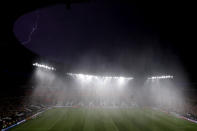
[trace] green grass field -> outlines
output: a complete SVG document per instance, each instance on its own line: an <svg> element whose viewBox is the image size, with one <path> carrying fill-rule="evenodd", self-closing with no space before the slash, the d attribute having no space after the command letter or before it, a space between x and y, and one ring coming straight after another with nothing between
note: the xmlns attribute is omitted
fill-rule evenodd
<svg viewBox="0 0 197 131"><path fill-rule="evenodd" d="M94 109L78 108L55 108L46 111L37 118L28 121L10 130L15 131L197 131L197 124L181 119L168 115L164 113L147 109L131 108L133 109L102 109L100 108Z"/></svg>

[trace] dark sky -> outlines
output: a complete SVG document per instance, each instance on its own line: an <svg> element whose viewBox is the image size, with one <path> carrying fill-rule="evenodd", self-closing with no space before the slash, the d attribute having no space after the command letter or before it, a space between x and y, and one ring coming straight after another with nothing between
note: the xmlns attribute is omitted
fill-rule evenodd
<svg viewBox="0 0 197 131"><path fill-rule="evenodd" d="M43 57L60 62L64 63L66 68L84 72L104 72L130 75L140 74L175 73L175 74L184 73L188 71L186 62L185 57L190 56L186 53L181 53L185 49L192 49L181 45L188 37L184 36L184 40L179 39L185 34L186 28L185 22L186 12L176 3L153 3L149 2L145 3L132 3L93 2L88 3L72 4L70 9L66 9L64 5L56 5L40 9L23 15L16 22L14 28L15 35L24 46ZM32 31L33 27L36 30Z"/></svg>

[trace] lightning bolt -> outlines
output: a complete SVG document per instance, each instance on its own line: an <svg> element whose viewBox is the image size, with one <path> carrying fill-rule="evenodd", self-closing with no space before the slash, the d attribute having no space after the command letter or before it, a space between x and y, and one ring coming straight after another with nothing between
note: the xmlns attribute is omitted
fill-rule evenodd
<svg viewBox="0 0 197 131"><path fill-rule="evenodd" d="M33 33L37 30L38 26L38 21L40 16L39 11L36 11L36 16L35 23L33 25L32 29L29 34L27 40L26 40L21 43L25 45L28 44L30 41L31 43Z"/></svg>

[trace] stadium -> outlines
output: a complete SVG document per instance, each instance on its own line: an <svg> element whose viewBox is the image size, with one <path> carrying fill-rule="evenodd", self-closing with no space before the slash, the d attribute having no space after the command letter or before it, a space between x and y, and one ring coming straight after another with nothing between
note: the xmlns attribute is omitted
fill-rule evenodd
<svg viewBox="0 0 197 131"><path fill-rule="evenodd" d="M0 99L0 130L5 131L9 130L14 131L197 131L197 97L196 76L195 49L193 45L188 43L196 43L187 27L192 25L190 16L183 13L189 14L189 9L192 9L192 5L182 4L188 7L188 12L178 7L176 2L163 3L152 1L145 2L120 0L52 0L34 1L30 0L26 2L12 1L2 2L1 7L2 18L1 25L3 25L0 31L2 35L0 39L1 46L0 50L1 54L0 71L1 76ZM188 21L179 20L183 18Z"/></svg>

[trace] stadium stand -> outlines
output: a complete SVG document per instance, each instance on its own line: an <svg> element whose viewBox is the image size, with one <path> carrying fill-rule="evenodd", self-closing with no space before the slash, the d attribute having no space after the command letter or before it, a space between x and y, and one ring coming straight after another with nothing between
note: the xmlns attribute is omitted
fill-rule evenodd
<svg viewBox="0 0 197 131"><path fill-rule="evenodd" d="M35 105L22 103L20 102L24 100L24 97L7 97L3 99L1 99L0 104L0 129L3 129L13 125L23 120L25 120L29 118L38 112L42 111L46 109L46 106L42 104L33 104Z"/></svg>

